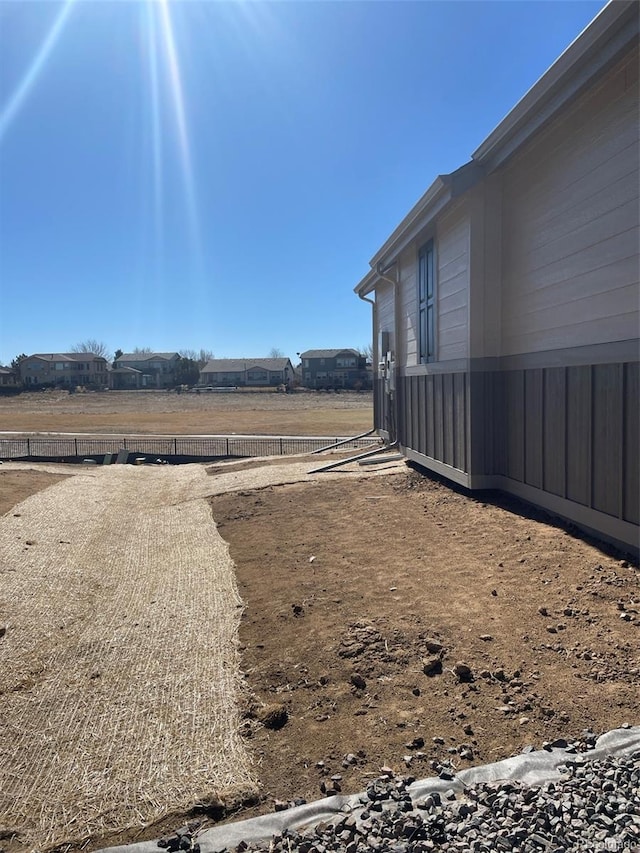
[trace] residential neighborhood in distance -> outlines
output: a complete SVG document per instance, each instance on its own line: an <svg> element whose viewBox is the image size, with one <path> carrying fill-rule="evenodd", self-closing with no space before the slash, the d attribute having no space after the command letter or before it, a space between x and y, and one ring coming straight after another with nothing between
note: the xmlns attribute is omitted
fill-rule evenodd
<svg viewBox="0 0 640 853"><path fill-rule="evenodd" d="M18 357L11 367L0 367L0 394L49 388L104 390L165 390L188 387L195 391L240 388L275 388L289 391L299 387L318 390L370 390L372 386L372 366L365 355L353 348L308 350L298 354L302 361L296 368L288 357L264 358L210 359L200 367L193 360L184 358L177 352L149 352L117 353L112 363L103 356L89 352L37 353ZM185 363L190 366L191 372L185 374ZM185 375L192 378L185 383Z"/></svg>

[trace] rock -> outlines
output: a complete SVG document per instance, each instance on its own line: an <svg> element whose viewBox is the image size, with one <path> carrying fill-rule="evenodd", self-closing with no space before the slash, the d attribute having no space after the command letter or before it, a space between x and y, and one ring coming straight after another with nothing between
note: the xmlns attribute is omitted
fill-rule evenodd
<svg viewBox="0 0 640 853"><path fill-rule="evenodd" d="M442 673L442 659L436 655L431 656L431 657L423 659L423 670L424 674L430 677Z"/></svg>
<svg viewBox="0 0 640 853"><path fill-rule="evenodd" d="M443 644L436 640L431 638L425 640L425 646L428 651L433 654L439 653L444 649Z"/></svg>
<svg viewBox="0 0 640 853"><path fill-rule="evenodd" d="M481 636L480 634L480 639L484 642L489 642L493 640L494 639L492 635L488 634L482 634Z"/></svg>
<svg viewBox="0 0 640 853"><path fill-rule="evenodd" d="M458 661L453 668L453 672L460 682L469 682L473 680L473 674L470 666L464 662Z"/></svg>
<svg viewBox="0 0 640 853"><path fill-rule="evenodd" d="M7 626L3 625L0 625L0 638L5 636L5 635L7 631Z"/></svg>
<svg viewBox="0 0 640 853"><path fill-rule="evenodd" d="M362 690L366 689L366 682L364 678L357 673L353 673L350 678L351 684L358 689Z"/></svg>
<svg viewBox="0 0 640 853"><path fill-rule="evenodd" d="M540 606L537 611L540 615L545 616L545 617L549 615L548 610L545 606Z"/></svg>

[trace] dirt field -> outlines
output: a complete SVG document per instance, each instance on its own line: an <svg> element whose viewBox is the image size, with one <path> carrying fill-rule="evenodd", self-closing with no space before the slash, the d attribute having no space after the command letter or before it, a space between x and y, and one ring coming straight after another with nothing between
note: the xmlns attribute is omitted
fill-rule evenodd
<svg viewBox="0 0 640 853"><path fill-rule="evenodd" d="M241 659L249 695L243 727L261 785L261 802L235 815L234 819L273 809L275 800L315 799L332 790L358 791L385 765L421 777L432 775L445 760L460 768L496 760L557 737L578 738L586 727L598 733L627 722L640 722L640 586L637 566L510 501L480 501L404 467L400 473L369 480L325 480L239 491L210 498L212 514L236 564L239 592L247 605L240 631ZM134 839L132 834L93 840L85 850ZM8 489L0 472L3 506L21 493L16 482ZM467 682L455 674L458 661L471 669ZM135 838L156 837L168 824L137 834ZM173 818L176 827L187 815Z"/></svg>
<svg viewBox="0 0 640 853"><path fill-rule="evenodd" d="M586 727L598 733L640 718L640 587L637 567L533 515L522 514L523 505L479 502L409 469L407 473L373 481L295 485L217 497L211 500L213 515L237 565L240 592L247 604L241 635L244 671L256 702L247 709L246 731L260 765L265 810L273 807L274 799L319 798L325 789L361 790L383 765L421 777L432 775L437 762L451 761L457 768L494 761L558 737L579 738ZM278 732L259 725L264 707L283 705L290 719ZM473 676L466 684L453 673L457 662L467 663Z"/></svg>
<svg viewBox="0 0 640 853"><path fill-rule="evenodd" d="M168 435L254 434L283 435L353 435L372 429L372 394L363 392L327 393L304 392L288 394L265 390L228 393L179 394L164 392L108 392L71 395L64 391L32 392L10 397L0 397L0 431L39 432L60 432Z"/></svg>

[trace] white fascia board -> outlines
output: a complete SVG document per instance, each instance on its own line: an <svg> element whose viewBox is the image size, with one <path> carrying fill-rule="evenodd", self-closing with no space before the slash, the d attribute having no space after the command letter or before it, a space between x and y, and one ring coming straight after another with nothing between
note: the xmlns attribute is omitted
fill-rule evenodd
<svg viewBox="0 0 640 853"><path fill-rule="evenodd" d="M370 265L374 270L383 260L385 265L391 262L407 244L450 199L451 195L451 184L449 175L439 175L419 200L412 208L370 261Z"/></svg>
<svg viewBox="0 0 640 853"><path fill-rule="evenodd" d="M568 101L577 95L592 78L606 68L638 34L638 5L636 0L611 0L597 16L569 46L488 136L472 155L474 161L481 163L492 169L500 165Z"/></svg>
<svg viewBox="0 0 640 853"><path fill-rule="evenodd" d="M375 270L370 270L354 288L354 292L360 296L363 296L373 291L378 280L378 276Z"/></svg>

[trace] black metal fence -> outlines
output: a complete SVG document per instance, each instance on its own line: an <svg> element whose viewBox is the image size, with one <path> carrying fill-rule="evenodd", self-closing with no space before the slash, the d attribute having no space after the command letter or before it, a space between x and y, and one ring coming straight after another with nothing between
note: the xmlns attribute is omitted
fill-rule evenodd
<svg viewBox="0 0 640 853"><path fill-rule="evenodd" d="M290 437L238 436L188 437L117 437L111 438L53 437L0 438L0 460L60 461L75 460L88 458L103 461L105 455L111 454L115 457L122 449L128 451L129 458L136 457L159 459L176 462L181 461L208 461L226 458L290 455L314 451L342 439L338 437ZM343 445L342 449L358 449L373 446L379 439L372 437L351 440Z"/></svg>

